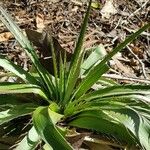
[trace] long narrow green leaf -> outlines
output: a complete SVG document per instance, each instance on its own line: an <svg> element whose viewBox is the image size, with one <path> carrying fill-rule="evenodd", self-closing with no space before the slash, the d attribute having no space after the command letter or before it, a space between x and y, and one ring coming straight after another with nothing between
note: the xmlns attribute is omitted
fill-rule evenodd
<svg viewBox="0 0 150 150"><path fill-rule="evenodd" d="M17 150L35 150L36 147L40 141L40 138L38 134L37 133L37 132L33 126L29 131L27 135L23 138L21 142L18 143L16 148L14 149Z"/></svg>
<svg viewBox="0 0 150 150"><path fill-rule="evenodd" d="M40 87L36 85L27 84L11 83L7 82L4 82L0 83L0 94L14 94L19 93L17 94L26 93L32 93L37 94L46 100L48 100L48 98L45 94L41 88L42 87Z"/></svg>
<svg viewBox="0 0 150 150"><path fill-rule="evenodd" d="M150 120L143 116L139 110L139 112L127 106L123 107L113 107L113 104L109 109L103 110L103 113L98 109L88 110L80 113L74 117L73 118L69 124L70 125L82 128L86 128L95 130L106 134L110 134L122 140L127 142L127 143L131 142L139 143L143 148L144 149L149 150L150 148ZM118 123L119 124L113 124L116 120ZM128 138L130 139L124 139L124 137ZM124 129L126 129L127 127L128 131ZM110 121L113 120L113 122ZM92 121L92 125L91 123Z"/></svg>
<svg viewBox="0 0 150 150"><path fill-rule="evenodd" d="M111 86L119 84L118 83L112 79L108 79L102 76L97 82L96 84L99 85L100 84L106 86Z"/></svg>
<svg viewBox="0 0 150 150"><path fill-rule="evenodd" d="M51 148L50 145L46 144L43 146L43 150L53 150L52 146Z"/></svg>
<svg viewBox="0 0 150 150"><path fill-rule="evenodd" d="M15 24L11 18L1 6L0 9L0 19L4 24L11 32L20 44L24 49L31 60L33 64L41 78L41 79L43 82L43 86L48 89L51 94L51 88L53 87L51 78L50 77L50 76L46 70L41 64L38 59L38 57L30 42L27 38L28 37L24 36L20 28Z"/></svg>
<svg viewBox="0 0 150 150"><path fill-rule="evenodd" d="M22 97L21 98L18 96L10 94L4 94L2 95L1 93L0 98L0 107L5 106L9 106L22 104L24 101L25 100L27 99Z"/></svg>
<svg viewBox="0 0 150 150"><path fill-rule="evenodd" d="M121 101L125 103L126 104L125 100L130 98L131 99L135 99L138 103L139 99L141 102L147 103L150 102L149 98L150 96L150 86L148 85L115 85L117 86L112 86L100 89L96 91L91 92L82 96L78 99L70 103L69 104L66 108L65 110L65 114L68 115L74 112L75 111L79 110L86 107L92 107L92 105L88 105L94 103L96 104L94 106L96 106L98 102L99 104L104 102L105 100L107 103L107 100L111 102L111 100L113 100L119 101L117 100L122 99ZM106 105L110 105L112 104L108 104Z"/></svg>
<svg viewBox="0 0 150 150"><path fill-rule="evenodd" d="M100 110L88 110L80 113L76 115L74 115L76 116L71 118L73 118L68 124L75 127L83 128L92 130L109 135L111 135L116 138L122 142L125 142L129 144L133 144L134 139L127 129L121 124L112 117L105 113L99 109ZM125 137L127 138L124 138Z"/></svg>
<svg viewBox="0 0 150 150"><path fill-rule="evenodd" d="M66 78L65 80L66 70L65 66L66 64L66 54L65 52L64 60L63 62L62 57L60 53L59 67L59 102L61 103L62 102L64 98L65 86L65 82Z"/></svg>
<svg viewBox="0 0 150 150"><path fill-rule="evenodd" d="M48 113L48 107L40 107L36 109L33 115L33 123L35 128L37 132L45 142L45 143L51 145L53 149L60 150L60 149L67 150L72 150L71 146L69 144L60 133L57 129L55 124L51 118ZM55 118L55 116L51 116L53 117Z"/></svg>
<svg viewBox="0 0 150 150"><path fill-rule="evenodd" d="M130 94L136 95L134 94L141 95L150 95L150 85L118 85L116 86L111 86L106 88L91 92L91 93L83 95L78 101L77 99L78 103L80 100L84 100L88 101L94 99L104 97L111 97L119 95L119 96L122 95L126 95L126 96Z"/></svg>
<svg viewBox="0 0 150 150"><path fill-rule="evenodd" d="M106 66L106 62L110 60L115 54L121 50L131 42L137 37L144 31L150 27L150 23L146 25L141 28L136 32L130 35L125 41L120 44L115 48L107 55L106 55L102 61L94 67L90 71L81 83L79 87L77 87L75 95L77 99L78 98L83 95L86 91L90 89L93 84L97 81L98 81L99 78L94 76L98 75L97 74L99 69L99 72L101 67L102 69L105 64ZM91 81L91 82L89 85L88 82Z"/></svg>
<svg viewBox="0 0 150 150"><path fill-rule="evenodd" d="M79 78L80 72L80 67L82 63L84 55L84 53L82 53L82 55L80 57L78 62L77 63L79 64L76 64L77 66L75 70L73 71L75 71L73 76L72 77L71 81L72 79L72 81L68 83L68 87L70 87L70 88L66 89L65 93L66 92L63 102L63 105L67 105L66 104L69 100L70 102L73 97L70 99L70 97L73 92L73 90L76 84L77 79Z"/></svg>
<svg viewBox="0 0 150 150"><path fill-rule="evenodd" d="M116 97L116 98L120 98L122 97L126 98L127 97L140 99L145 101L149 102L149 99L144 96L150 95L150 86L148 85L118 85L116 86L112 86L97 90L90 93L84 95L69 104L65 110L66 115L67 114L70 114L70 112L74 112L75 110L79 108L79 104L82 105L83 108L85 103L86 106L86 103L91 101L96 101L97 98L99 102L100 101L107 99L111 99L110 100ZM81 103L84 102L84 104Z"/></svg>
<svg viewBox="0 0 150 150"><path fill-rule="evenodd" d="M144 103L146 102L143 99L144 96L133 95L129 96L131 95L125 96L124 95L122 96L109 97L103 98L94 99L91 101L82 103L82 102L78 104L76 109L74 110L78 111L83 110L89 108L95 107L95 108L97 107L103 109L103 110L111 108L124 107L128 105L133 108L137 109L137 106L138 108L139 109L138 105L139 106L141 106L141 110L144 109L146 109L142 112L144 113L145 111L147 114L150 113L150 107L148 103Z"/></svg>
<svg viewBox="0 0 150 150"><path fill-rule="evenodd" d="M91 88L91 87L95 82L96 81L105 73L109 70L109 68L106 64L104 65L98 66L100 67L95 69L95 67L90 74L91 75L84 78L86 79L83 79L83 80L76 89L75 94L74 92L74 97L77 99L82 95L88 90Z"/></svg>
<svg viewBox="0 0 150 150"><path fill-rule="evenodd" d="M82 25L79 37L78 36L78 41L77 41L73 56L71 62L71 69L75 68L73 67L77 65L74 65L77 63L78 59L80 56L83 50L82 45L83 47L84 38L86 30L87 25L90 12L91 6L91 4L92 0L89 0L89 3L87 11ZM73 70L69 71L71 72Z"/></svg>
<svg viewBox="0 0 150 150"><path fill-rule="evenodd" d="M140 114L141 113L135 110L130 108L130 107L131 106L127 107L120 109L121 108L115 109L117 110L111 109L113 110L108 112L110 116L111 116L117 119L129 129L139 141L142 147L146 149L147 150L149 150L150 148L150 120L146 119L145 117Z"/></svg>
<svg viewBox="0 0 150 150"><path fill-rule="evenodd" d="M54 48L54 44L53 39L51 35L52 34L48 34L46 35L47 37L50 41L50 46L52 55L53 65L54 71L55 83L56 87L55 91L56 95L56 99L57 101L59 96L58 91L58 68L57 70L58 63L57 65L58 59L56 57L56 51L60 51L55 49Z"/></svg>
<svg viewBox="0 0 150 150"><path fill-rule="evenodd" d="M133 98L127 97L122 97L116 98L110 97L110 98L102 100L101 98L97 100L92 101L89 103L81 104L81 108L79 105L78 108L79 112L83 112L92 110L94 112L92 113L102 110L104 110L102 111L110 117L106 117L106 119L112 118L118 122L126 127L134 136L140 144L143 147L147 150L149 150L150 146L150 115L149 117L150 111L150 105L145 103L139 98L139 101L137 101L137 96L135 100ZM95 116L96 117L97 117L96 113Z"/></svg>
<svg viewBox="0 0 150 150"><path fill-rule="evenodd" d="M103 45L101 43L100 45L96 47L88 57L85 61L84 59L83 65L82 63L81 67L82 71L81 69L81 75L87 73L90 69L91 67L104 58L105 55L107 54L105 49Z"/></svg>
<svg viewBox="0 0 150 150"><path fill-rule="evenodd" d="M81 65L81 55L83 55L83 48L82 48L84 40L84 36L85 34L88 21L89 14L90 12L91 4L92 0L90 0L89 3L89 5L84 19L81 29L79 37L75 48L73 56L71 62L69 72L68 78L66 92L68 93L65 95L64 102L65 104L69 99L76 82L80 73L80 70L79 69Z"/></svg>
<svg viewBox="0 0 150 150"><path fill-rule="evenodd" d="M32 103L26 103L28 104L23 104L14 106L11 108L0 112L0 125L4 123L9 122L9 121L19 117L22 116L28 115L34 111L36 109L37 105L35 105Z"/></svg>
<svg viewBox="0 0 150 150"><path fill-rule="evenodd" d="M0 66L9 71L13 73L19 77L24 81L32 84L38 84L39 86L39 83L31 74L24 70L20 67L17 65L16 65L10 61L5 58L5 57L0 55Z"/></svg>

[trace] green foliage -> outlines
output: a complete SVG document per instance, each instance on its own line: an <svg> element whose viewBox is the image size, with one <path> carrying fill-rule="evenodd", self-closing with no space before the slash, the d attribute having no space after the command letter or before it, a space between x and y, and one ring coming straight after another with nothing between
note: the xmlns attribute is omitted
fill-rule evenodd
<svg viewBox="0 0 150 150"><path fill-rule="evenodd" d="M66 141L57 128L55 120L57 120L59 114L53 113L52 114L50 108L44 107L38 107L35 111L33 115L33 123L38 133L44 141L53 147L53 149L61 149L70 150L72 149L68 142Z"/></svg>
<svg viewBox="0 0 150 150"><path fill-rule="evenodd" d="M34 150L38 144L40 140L40 136L39 135L33 126L29 131L28 133L23 139L20 143L16 148L16 150L22 150L20 149L24 150L22 149L27 150Z"/></svg>
<svg viewBox="0 0 150 150"><path fill-rule="evenodd" d="M82 25L81 31L73 54L67 53L51 35L47 32L43 42L44 46L40 42L41 34L34 31L27 30L28 39L20 29L12 20L2 7L0 7L0 18L5 25L11 32L26 52L32 62L35 69L34 73L31 71L27 72L17 65L0 55L0 66L14 74L20 79L19 82L13 83L8 82L0 83L0 124L6 123L16 118L31 114L33 126L28 133L17 146L17 149L26 148L26 150L33 149L42 141L44 142L43 149L64 149L69 150L73 149L67 141L65 137L67 132L66 127L72 126L78 128L83 128L114 136L120 141L124 142L128 145L139 144L143 149L150 150L150 104L149 106L150 85L120 85L101 76L109 70L107 63L116 53L124 48L127 44L131 42L145 30L149 28L150 24L144 26L136 32L131 35L123 42L116 47L113 51L106 55L102 46L95 48L85 60L83 55L86 53L82 47L90 10L91 2L93 1L90 0L86 15ZM53 57L47 61L52 63L52 69L50 70L43 66L43 60L37 56L36 52L32 46L31 42L47 50L47 52ZM66 125L64 127L60 126L60 122ZM27 97L21 96L25 93ZM51 65L49 63L45 65Z"/></svg>

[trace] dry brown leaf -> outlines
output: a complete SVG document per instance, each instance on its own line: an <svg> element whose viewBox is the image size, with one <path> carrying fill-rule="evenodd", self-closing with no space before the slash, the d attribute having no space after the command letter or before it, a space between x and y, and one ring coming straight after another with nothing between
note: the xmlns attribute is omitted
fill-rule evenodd
<svg viewBox="0 0 150 150"><path fill-rule="evenodd" d="M13 38L13 35L9 32L3 32L5 33L0 33L0 42L8 41L9 40Z"/></svg>
<svg viewBox="0 0 150 150"><path fill-rule="evenodd" d="M113 0L107 0L105 4L101 10L102 18L107 18L108 20L111 16L112 15L116 14L117 13L117 9L115 8L113 4Z"/></svg>
<svg viewBox="0 0 150 150"><path fill-rule="evenodd" d="M72 1L75 5L79 6L82 6L83 5L82 1L78 0L71 0L71 3Z"/></svg>
<svg viewBox="0 0 150 150"><path fill-rule="evenodd" d="M129 68L128 68L124 65L118 60L116 59L112 59L114 60L116 65L117 65L118 69L125 73L125 74L130 75L131 72L130 72Z"/></svg>
<svg viewBox="0 0 150 150"><path fill-rule="evenodd" d="M111 66L114 68L112 69L119 70L119 72L124 74L126 76L131 76L129 77L133 76L133 74L130 67L128 67L121 62L120 60L123 60L122 55L120 52L118 53L114 56L113 55L111 62L110 60Z"/></svg>
<svg viewBox="0 0 150 150"><path fill-rule="evenodd" d="M36 17L36 25L37 29L42 31L45 27L44 22L44 16L42 14L38 14Z"/></svg>
<svg viewBox="0 0 150 150"><path fill-rule="evenodd" d="M136 0L136 2L140 4L145 3L149 0Z"/></svg>

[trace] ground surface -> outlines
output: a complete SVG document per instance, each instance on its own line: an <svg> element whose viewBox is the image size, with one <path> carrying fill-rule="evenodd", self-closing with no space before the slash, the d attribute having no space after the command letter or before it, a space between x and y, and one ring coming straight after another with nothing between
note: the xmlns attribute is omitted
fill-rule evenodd
<svg viewBox="0 0 150 150"><path fill-rule="evenodd" d="M64 48L68 51L72 52L76 41L87 6L87 0L40 0L10 0L8 1L4 0L0 0L0 4L11 14L16 22L23 30L27 28L36 30L40 32L48 28L52 29L53 36L57 38L63 48ZM98 45L102 43L107 52L111 51L117 44L124 40L127 36L136 31L146 23L150 22L150 0L99 0L101 6L97 8L92 8L91 14L89 19L89 23L86 34L84 47L87 49ZM129 45L119 53L109 62L111 69L109 73L104 76L115 79L122 83L150 83L150 30L143 32L139 38ZM17 44L16 40L12 36L9 31L5 28L0 21L0 54L7 55L10 59L16 63L21 65L24 69L28 69L30 63L26 55L23 51ZM6 79L1 77L0 77L0 82ZM2 68L0 68L0 72L3 72Z"/></svg>
<svg viewBox="0 0 150 150"><path fill-rule="evenodd" d="M45 0L41 1L35 0L15 0L3 1L1 0L0 4L1 3L8 11L14 18L18 25L23 29L27 28L36 30L41 31L48 27L52 30L53 35L57 38L62 46L69 51L73 51L74 44L77 38L79 32L83 17L87 7L87 0ZM145 24L150 21L150 4L149 0L100 0L100 7L92 9L86 34L84 47L89 48L101 44L103 44L107 51L108 52L112 50L115 46L126 38L130 34L134 32ZM119 53L110 61L110 65L112 69L109 75L105 75L111 78L117 78L121 82L132 82L129 80L134 80L134 82L144 82L149 83L150 71L149 69L150 65L149 59L150 53L150 31L145 31L140 37L127 47ZM10 59L20 64L26 69L28 66L28 60L24 52L16 45L16 41L12 37L6 28L0 22L0 53L4 54L8 54ZM144 79L146 80L139 80Z"/></svg>

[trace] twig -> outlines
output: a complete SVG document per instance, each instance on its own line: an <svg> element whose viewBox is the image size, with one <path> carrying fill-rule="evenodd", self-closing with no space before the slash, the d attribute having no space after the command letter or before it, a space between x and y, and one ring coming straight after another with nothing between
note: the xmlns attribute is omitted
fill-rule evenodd
<svg viewBox="0 0 150 150"><path fill-rule="evenodd" d="M112 74L104 74L103 77L114 79L122 80L126 80L130 81L143 83L148 84L150 84L150 80L146 79L140 79L136 78L126 77L120 75Z"/></svg>
<svg viewBox="0 0 150 150"><path fill-rule="evenodd" d="M140 5L142 6L135 11L129 16L128 15L128 19L135 15L136 14L145 6L146 6L146 5L149 1L150 0L146 1L143 5Z"/></svg>
<svg viewBox="0 0 150 150"><path fill-rule="evenodd" d="M130 47L128 46L126 46L132 55L138 60L141 65L142 71L145 78L148 79L148 78L145 71L145 67L144 63L140 60L136 54L134 54L134 53Z"/></svg>
<svg viewBox="0 0 150 150"><path fill-rule="evenodd" d="M147 51L150 57L150 39L147 35L147 50L149 51Z"/></svg>
<svg viewBox="0 0 150 150"><path fill-rule="evenodd" d="M121 26L121 27L131 33L131 32L135 33L136 31L137 30L130 29L124 26ZM142 32L141 35L150 36L150 33L146 32Z"/></svg>
<svg viewBox="0 0 150 150"><path fill-rule="evenodd" d="M123 20L122 17L123 16L121 16L118 21L114 29L117 29L118 25L119 27L121 22L122 25L121 21ZM126 7L123 9L123 13L125 11Z"/></svg>

